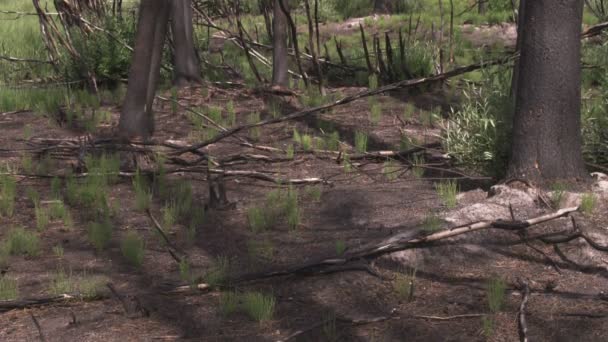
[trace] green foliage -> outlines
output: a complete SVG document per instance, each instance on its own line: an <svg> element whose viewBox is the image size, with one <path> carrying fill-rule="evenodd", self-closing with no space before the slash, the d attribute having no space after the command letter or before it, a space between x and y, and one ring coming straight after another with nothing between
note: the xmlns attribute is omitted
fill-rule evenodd
<svg viewBox="0 0 608 342"><path fill-rule="evenodd" d="M16 181L14 177L10 175L4 174L0 176L0 216L8 217L12 217L14 213L15 206L16 188Z"/></svg>
<svg viewBox="0 0 608 342"><path fill-rule="evenodd" d="M190 264L187 259L186 260L185 258L180 261L179 266L179 270L180 278L181 280L186 282L189 284L193 284L195 280L193 276Z"/></svg>
<svg viewBox="0 0 608 342"><path fill-rule="evenodd" d="M80 57L74 58L68 53L64 54L61 62L65 77L74 80L80 80L87 77L87 72L93 72L96 76L98 82L110 86L114 86L122 79L128 78L132 52L120 42L130 46L134 46L134 41L136 25L134 16L124 16L120 17L110 16L104 16L104 21L96 23L106 32L94 30L86 35L78 28L70 29L70 34L74 46Z"/></svg>
<svg viewBox="0 0 608 342"><path fill-rule="evenodd" d="M35 209L36 227L38 231L42 231L46 229L49 223L50 219L49 211L46 207L36 206Z"/></svg>
<svg viewBox="0 0 608 342"><path fill-rule="evenodd" d="M413 158L411 170L412 175L416 178L422 178L424 174L424 167L422 167L425 163L424 156L420 155L415 155Z"/></svg>
<svg viewBox="0 0 608 342"><path fill-rule="evenodd" d="M340 137L338 132L336 131L326 135L325 144L325 149L331 151L338 151L340 147Z"/></svg>
<svg viewBox="0 0 608 342"><path fill-rule="evenodd" d="M177 213L176 202L174 201L169 201L169 202L165 204L163 208L161 210L163 214L163 226L167 229L171 229L176 222L177 218Z"/></svg>
<svg viewBox="0 0 608 342"><path fill-rule="evenodd" d="M337 240L335 243L335 250L336 254L340 256L343 255L347 248L344 240Z"/></svg>
<svg viewBox="0 0 608 342"><path fill-rule="evenodd" d="M402 300L411 301L414 295L414 289L416 277L416 273L417 269L415 268L408 272L399 272L395 278L393 282L393 288L398 297Z"/></svg>
<svg viewBox="0 0 608 342"><path fill-rule="evenodd" d="M442 128L442 140L444 147L450 156L454 158L457 162L475 170L484 172L500 178L504 175L509 157L511 126L511 113L512 103L509 95L510 83L510 72L500 71L492 72L486 68L484 72L484 81L480 87L470 85L465 93L465 100L461 108L456 112L453 108L450 118Z"/></svg>
<svg viewBox="0 0 608 342"><path fill-rule="evenodd" d="M235 312L238 308L239 301L240 295L235 291L221 292L219 299L219 303L220 311L223 316L227 316Z"/></svg>
<svg viewBox="0 0 608 342"><path fill-rule="evenodd" d="M212 287L216 287L222 285L226 280L230 270L230 261L227 257L223 256L218 256L213 262L210 268L204 276L203 278L207 284Z"/></svg>
<svg viewBox="0 0 608 342"><path fill-rule="evenodd" d="M555 208L559 208L563 199L563 197L567 189L565 184L560 182L557 182L551 186L552 193L550 198L552 206Z"/></svg>
<svg viewBox="0 0 608 342"><path fill-rule="evenodd" d="M438 195L442 200L445 205L449 208L454 208L457 204L457 197L459 190L458 183L454 180L449 180L443 181L435 184L435 188Z"/></svg>
<svg viewBox="0 0 608 342"><path fill-rule="evenodd" d="M243 308L246 314L252 319L258 322L262 323L268 321L272 319L275 311L276 301L274 297L270 295L266 295L258 292L248 292L243 295Z"/></svg>
<svg viewBox="0 0 608 342"><path fill-rule="evenodd" d="M54 255L59 258L62 259L64 256L64 248L60 245L55 245L52 250Z"/></svg>
<svg viewBox="0 0 608 342"><path fill-rule="evenodd" d="M379 123L382 118L382 108L380 103L375 103L371 105L370 114L370 120L372 124L376 125Z"/></svg>
<svg viewBox="0 0 608 342"><path fill-rule="evenodd" d="M113 225L109 217L105 217L99 222L93 222L89 225L88 232L88 236L90 241L99 253L107 246L110 241L112 236L113 229Z"/></svg>
<svg viewBox="0 0 608 342"><path fill-rule="evenodd" d="M487 293L488 307L492 313L496 313L500 311L504 303L505 297L505 293L507 286L504 280L498 277L493 277L488 281L487 288Z"/></svg>
<svg viewBox="0 0 608 342"><path fill-rule="evenodd" d="M587 193L582 195L580 207L580 211L585 214L589 215L592 214L596 207L597 199L595 195L591 193Z"/></svg>
<svg viewBox="0 0 608 342"><path fill-rule="evenodd" d="M261 121L259 112L252 112L248 117L248 124L255 124ZM260 128L258 127L254 127L249 129L250 137L255 140L259 139L260 137Z"/></svg>
<svg viewBox="0 0 608 342"><path fill-rule="evenodd" d="M148 183L144 176L141 173L138 168L132 182L135 191L136 199L136 206L137 210L142 211L149 210L152 199L152 194Z"/></svg>
<svg viewBox="0 0 608 342"><path fill-rule="evenodd" d="M76 286L80 295L84 299L94 299L100 297L104 290L108 281L107 277L103 276L87 276L85 273L77 282Z"/></svg>
<svg viewBox="0 0 608 342"><path fill-rule="evenodd" d="M490 338L493 335L494 331L494 321L492 317L484 316L482 318L482 329L483 333L486 338Z"/></svg>
<svg viewBox="0 0 608 342"><path fill-rule="evenodd" d="M295 154L295 150L293 144L290 144L287 146L286 153L287 158L292 159L294 158Z"/></svg>
<svg viewBox="0 0 608 342"><path fill-rule="evenodd" d="M268 260L272 260L273 256L274 256L275 250L273 243L268 239L261 240L252 240L248 241L247 246L248 253L253 259L260 258Z"/></svg>
<svg viewBox="0 0 608 342"><path fill-rule="evenodd" d="M298 201L298 192L290 186L285 192L280 189L272 191L267 195L262 205L250 208L247 213L249 224L253 232L261 232L273 228L280 220L284 219L290 229L296 229L300 222L300 211Z"/></svg>
<svg viewBox="0 0 608 342"><path fill-rule="evenodd" d="M38 256L40 252L40 242L38 236L34 233L21 228L10 229L5 241L7 250L9 254L14 255L19 255Z"/></svg>
<svg viewBox="0 0 608 342"><path fill-rule="evenodd" d="M307 187L307 194L312 202L320 202L323 190L321 186L309 186L311 187Z"/></svg>
<svg viewBox="0 0 608 342"><path fill-rule="evenodd" d="M2 276L0 279L0 301L14 300L18 298L18 283L16 279L9 278L8 276Z"/></svg>
<svg viewBox="0 0 608 342"><path fill-rule="evenodd" d="M431 214L426 216L422 223L422 227L425 232L432 233L439 231L441 229L443 222L441 218L434 214Z"/></svg>
<svg viewBox="0 0 608 342"><path fill-rule="evenodd" d="M383 164L383 168L382 171L384 175L389 181L393 181L399 178L401 170L402 170L401 166L396 162L392 160L389 160Z"/></svg>
<svg viewBox="0 0 608 342"><path fill-rule="evenodd" d="M51 194L53 199L57 199L61 198L61 192L62 184L61 179L57 177L53 177L53 179L51 181Z"/></svg>
<svg viewBox="0 0 608 342"><path fill-rule="evenodd" d="M130 264L134 266L139 268L143 263L145 251L145 244L143 240L137 233L133 231L129 231L123 238L121 242L121 251L123 255Z"/></svg>
<svg viewBox="0 0 608 342"><path fill-rule="evenodd" d="M73 293L76 287L75 280L73 276L72 271L66 274L66 273L63 267L59 267L56 271L52 276L49 291L51 294L56 296L64 294L68 294Z"/></svg>
<svg viewBox="0 0 608 342"><path fill-rule="evenodd" d="M360 153L365 153L367 150L368 138L367 134L363 132L358 131L356 132L355 133L355 150Z"/></svg>

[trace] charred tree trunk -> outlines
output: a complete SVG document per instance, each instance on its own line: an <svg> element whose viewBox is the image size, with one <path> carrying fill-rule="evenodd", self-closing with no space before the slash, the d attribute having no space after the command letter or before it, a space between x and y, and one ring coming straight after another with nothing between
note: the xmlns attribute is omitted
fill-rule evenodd
<svg viewBox="0 0 608 342"><path fill-rule="evenodd" d="M147 138L154 133L154 120L152 108L160 71L162 53L171 4L166 0L142 0L140 4L136 39L130 72L126 96L122 109L119 124L119 134L126 138L138 137Z"/></svg>
<svg viewBox="0 0 608 342"><path fill-rule="evenodd" d="M285 14L281 9L279 2L280 0L274 0L272 29L273 33L272 35L273 39L273 69L272 86L289 87L287 39L287 19Z"/></svg>
<svg viewBox="0 0 608 342"><path fill-rule="evenodd" d="M580 65L581 51L580 39L583 9L583 0L572 0L556 2L548 0L525 1L520 59L513 132L512 154L507 174L509 178L522 178L544 183L549 180L560 179L584 179L586 175L581 149L581 122L580 115L581 97L580 93L581 73Z"/></svg>
<svg viewBox="0 0 608 342"><path fill-rule="evenodd" d="M173 81L174 85L181 87L189 85L193 83L201 83L201 77L200 64L195 50L193 32L193 16L192 9L190 5L190 0L172 0L171 3L171 30L175 48L174 63L174 77Z"/></svg>

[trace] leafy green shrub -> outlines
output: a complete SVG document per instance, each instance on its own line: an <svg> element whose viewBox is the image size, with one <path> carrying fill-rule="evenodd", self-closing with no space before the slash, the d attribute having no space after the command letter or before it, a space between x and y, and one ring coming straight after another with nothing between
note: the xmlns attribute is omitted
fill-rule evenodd
<svg viewBox="0 0 608 342"><path fill-rule="evenodd" d="M132 52L120 42L123 42L130 46L134 46L134 40L136 27L135 22L135 17L129 16L118 17L110 16L105 16L103 22L96 23L107 32L96 30L85 36L79 28L71 29L70 34L75 48L81 58L73 58L69 53L63 54L62 69L68 79L80 80L87 77L87 71L94 72L98 82L113 86L120 82L120 79L128 78Z"/></svg>
<svg viewBox="0 0 608 342"><path fill-rule="evenodd" d="M484 83L479 87L470 84L465 94L465 101L459 110L452 109L452 114L442 128L442 142L448 154L460 164L472 169L498 177L504 176L509 157L511 126L511 99L509 95L510 79L510 73L502 71L492 72L486 69L484 73Z"/></svg>

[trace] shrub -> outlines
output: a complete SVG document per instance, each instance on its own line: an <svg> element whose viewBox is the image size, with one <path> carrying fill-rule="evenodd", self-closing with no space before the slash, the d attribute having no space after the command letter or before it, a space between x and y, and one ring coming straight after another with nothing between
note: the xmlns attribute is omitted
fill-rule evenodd
<svg viewBox="0 0 608 342"><path fill-rule="evenodd" d="M0 301L13 300L17 299L18 295L18 284L16 280L3 275L0 279Z"/></svg>
<svg viewBox="0 0 608 342"><path fill-rule="evenodd" d="M88 231L88 236L90 241L98 252L102 251L107 245L110 241L112 236L113 227L112 223L109 218L105 218L99 222L94 222L90 224Z"/></svg>
<svg viewBox="0 0 608 342"><path fill-rule="evenodd" d="M511 126L511 99L509 95L510 79L510 73L501 71L497 72L492 72L486 69L484 73L484 83L479 87L470 84L465 94L465 102L459 110L452 108L452 114L442 128L442 142L446 151L456 162L474 170L489 174L499 178L504 176L509 157Z"/></svg>

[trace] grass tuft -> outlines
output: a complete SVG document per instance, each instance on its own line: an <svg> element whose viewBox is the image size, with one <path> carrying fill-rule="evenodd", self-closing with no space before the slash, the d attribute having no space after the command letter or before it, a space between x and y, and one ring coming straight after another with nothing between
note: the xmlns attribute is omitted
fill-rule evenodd
<svg viewBox="0 0 608 342"><path fill-rule="evenodd" d="M504 280L498 277L493 277L488 281L487 288L487 294L488 306L491 312L494 313L499 312L502 308L504 303L505 297L505 293L507 286Z"/></svg>
<svg viewBox="0 0 608 342"><path fill-rule="evenodd" d="M243 308L246 314L252 319L256 321L261 323L266 322L272 319L275 311L276 301L274 297L270 295L266 295L258 292L248 292L243 295Z"/></svg>
<svg viewBox="0 0 608 342"><path fill-rule="evenodd" d="M10 230L6 239L6 247L10 255L22 255L35 256L39 255L40 251L40 242L38 236L34 233L26 230L22 228L17 228Z"/></svg>
<svg viewBox="0 0 608 342"><path fill-rule="evenodd" d="M445 205L449 208L454 208L457 204L457 195L459 191L458 183L454 180L449 180L443 181L435 184L435 188L438 195L442 200Z"/></svg>
<svg viewBox="0 0 608 342"><path fill-rule="evenodd" d="M13 300L17 299L19 291L18 290L18 284L17 280L10 278L6 276L2 276L0 279L0 301Z"/></svg>
<svg viewBox="0 0 608 342"><path fill-rule="evenodd" d="M12 217L14 213L15 206L16 188L16 182L15 178L9 175L0 175L0 216L8 217Z"/></svg>
<svg viewBox="0 0 608 342"><path fill-rule="evenodd" d="M236 291L221 292L219 299L219 303L220 311L223 316L227 316L237 311L240 297Z"/></svg>
<svg viewBox="0 0 608 342"><path fill-rule="evenodd" d="M587 193L582 195L580 209L581 212L588 215L592 214L596 207L597 201L597 199L595 195L591 193Z"/></svg>
<svg viewBox="0 0 608 342"><path fill-rule="evenodd" d="M129 231L122 240L121 245L121 251L123 255L130 264L138 268L142 266L144 258L145 250L145 244L143 240L137 233L133 231Z"/></svg>

